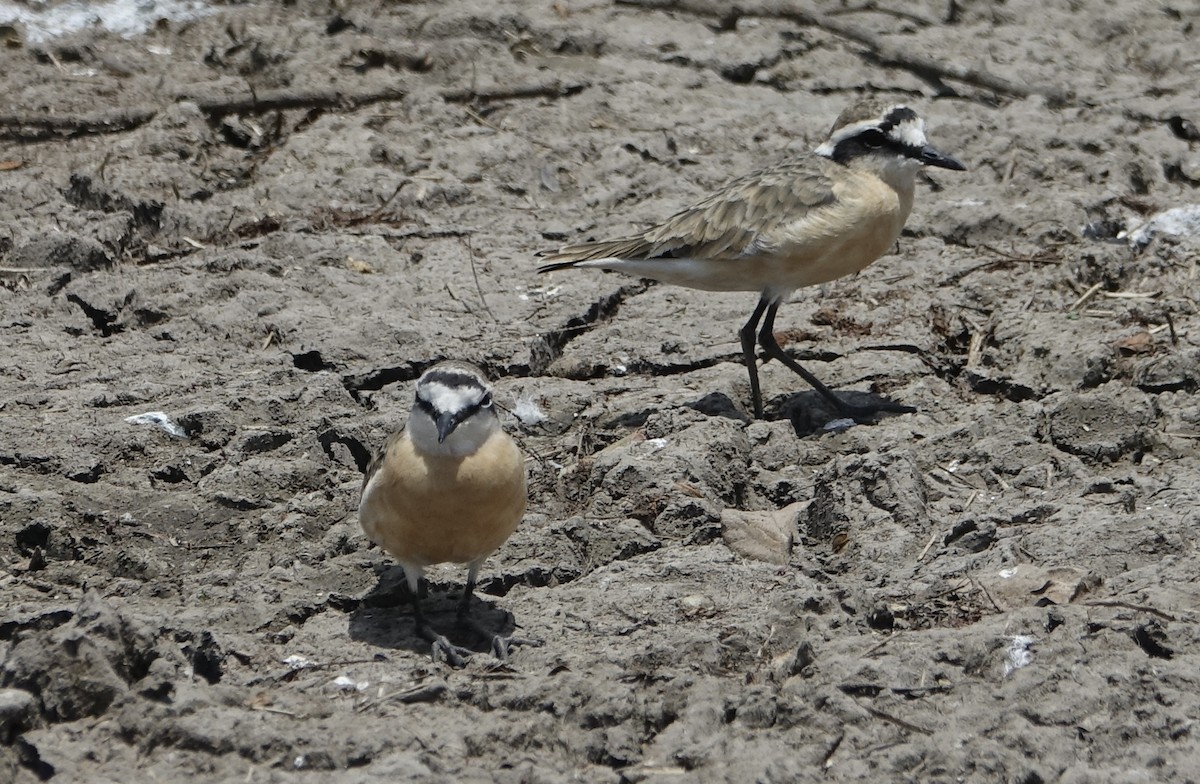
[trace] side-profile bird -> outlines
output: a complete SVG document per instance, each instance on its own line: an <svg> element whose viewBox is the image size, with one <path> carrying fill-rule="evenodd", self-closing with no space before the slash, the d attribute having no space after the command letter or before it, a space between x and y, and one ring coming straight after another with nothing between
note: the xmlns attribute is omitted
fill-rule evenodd
<svg viewBox="0 0 1200 784"><path fill-rule="evenodd" d="M427 369L417 382L414 404L405 428L391 435L366 469L359 508L359 520L368 538L396 558L402 566L411 595L417 632L432 644L433 655L459 667L471 653L430 628L422 612L419 593L426 566L447 562L468 564L467 584L458 606L458 619L465 620L480 568L487 557L500 547L516 529L526 509L527 491L523 456L513 440L501 427L488 381L480 369L466 362L446 361ZM536 641L492 635L493 653L504 659L511 644L540 644Z"/></svg>
<svg viewBox="0 0 1200 784"><path fill-rule="evenodd" d="M898 238L912 207L916 174L924 165L965 171L963 163L934 149L926 139L923 120L909 107L866 100L848 107L837 119L827 139L811 152L730 181L712 194L646 231L615 239L576 244L539 253L547 262L537 272L584 268L618 272L702 290L760 292L759 303L739 333L744 363L748 372L755 417L762 418L763 408L755 354L755 331L767 359L776 359L798 374L844 415L862 420L882 411L909 413L916 409L888 401L866 406L852 405L842 400L781 349L774 335L774 321L780 304L797 288L824 283L862 270L886 252Z"/></svg>

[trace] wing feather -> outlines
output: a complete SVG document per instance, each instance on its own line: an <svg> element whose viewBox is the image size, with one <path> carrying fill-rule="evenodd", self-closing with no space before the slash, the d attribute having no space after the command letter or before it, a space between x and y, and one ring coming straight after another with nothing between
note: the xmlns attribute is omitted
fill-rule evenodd
<svg viewBox="0 0 1200 784"><path fill-rule="evenodd" d="M676 213L660 224L641 233L615 239L570 245L538 254L548 261L537 271L544 272L571 267L583 262L604 259L700 258L718 260L738 258L775 244L774 235L782 225L793 224L814 209L833 204L836 200L828 168L837 164L822 157L809 154L732 180L704 199Z"/></svg>
<svg viewBox="0 0 1200 784"><path fill-rule="evenodd" d="M360 492L365 491L367 486L376 473L380 470L384 463L387 455L395 443L403 438L404 430L403 426L399 430L391 434L380 449L374 453L366 468Z"/></svg>

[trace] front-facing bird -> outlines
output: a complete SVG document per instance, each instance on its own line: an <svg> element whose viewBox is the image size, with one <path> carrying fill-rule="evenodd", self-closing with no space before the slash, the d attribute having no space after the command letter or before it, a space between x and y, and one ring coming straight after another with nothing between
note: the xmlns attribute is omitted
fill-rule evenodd
<svg viewBox="0 0 1200 784"><path fill-rule="evenodd" d="M924 122L910 107L865 101L849 107L838 117L828 138L815 151L731 181L706 198L641 233L617 239L573 245L541 253L549 262L538 269L539 273L571 268L590 268L623 273L702 290L760 292L759 304L740 332L743 359L747 367L755 416L762 417L762 402L754 351L756 333L767 358L777 359L802 377L846 416L864 419L879 411L912 412L910 407L885 402L874 406L854 406L844 402L783 351L774 337L774 321L779 305L794 289L826 282L860 271L884 254L898 238L912 207L916 172L926 165L964 171L964 165L930 147L924 135Z"/></svg>
<svg viewBox="0 0 1200 784"><path fill-rule="evenodd" d="M457 665L470 653L429 628L421 611L418 593L426 566L447 562L468 564L468 579L458 610L460 619L465 618L481 564L513 534L525 511L527 495L523 457L512 438L502 430L489 385L481 370L467 362L445 361L430 368L418 380L414 403L406 427L392 435L366 469L358 515L367 537L396 558L402 566L412 598L418 633L432 644L435 657L442 656ZM493 651L505 657L509 644L532 642L494 636Z"/></svg>

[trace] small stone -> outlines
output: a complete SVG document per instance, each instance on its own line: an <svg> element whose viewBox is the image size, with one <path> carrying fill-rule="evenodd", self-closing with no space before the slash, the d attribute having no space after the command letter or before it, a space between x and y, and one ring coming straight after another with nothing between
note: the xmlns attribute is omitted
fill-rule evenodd
<svg viewBox="0 0 1200 784"><path fill-rule="evenodd" d="M36 727L39 719L35 695L26 690L14 688L0 689L0 743L9 744L16 735Z"/></svg>

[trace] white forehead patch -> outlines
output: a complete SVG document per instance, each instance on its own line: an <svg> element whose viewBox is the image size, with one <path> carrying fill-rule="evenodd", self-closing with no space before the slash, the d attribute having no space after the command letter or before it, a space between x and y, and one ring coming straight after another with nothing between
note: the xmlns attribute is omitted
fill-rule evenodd
<svg viewBox="0 0 1200 784"><path fill-rule="evenodd" d="M462 411L479 404L487 392L476 385L448 385L438 381L424 381L418 385L417 396L429 403L436 411L448 413Z"/></svg>
<svg viewBox="0 0 1200 784"><path fill-rule="evenodd" d="M889 133L891 137L899 140L907 146L916 147L923 147L928 143L924 131L924 121L918 117L913 119L905 120L893 127Z"/></svg>

